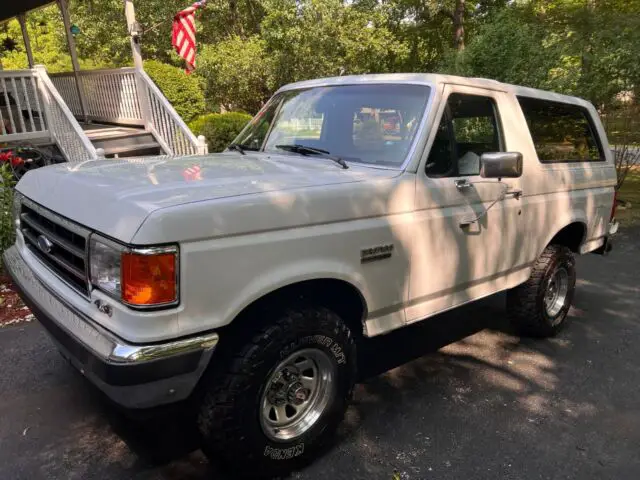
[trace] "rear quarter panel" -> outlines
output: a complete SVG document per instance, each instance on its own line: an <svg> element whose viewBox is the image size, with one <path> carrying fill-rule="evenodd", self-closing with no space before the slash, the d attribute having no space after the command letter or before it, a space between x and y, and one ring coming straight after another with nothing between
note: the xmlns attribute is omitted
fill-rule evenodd
<svg viewBox="0 0 640 480"><path fill-rule="evenodd" d="M526 221L520 234L518 243L520 263L533 263L557 233L571 223L580 222L586 227L586 232L581 244L580 254L597 249L604 241L608 226L611 208L613 203L616 174L613 158L603 127L596 110L590 103L575 98L570 101L587 109L595 127L603 151L604 161L588 162L544 163L539 161L524 115L515 95L511 95L511 100L520 118L521 129L515 140L518 150L522 152L524 162L521 182L523 193L523 212ZM570 98L548 93L549 100L566 101ZM525 95L532 96L526 90Z"/></svg>

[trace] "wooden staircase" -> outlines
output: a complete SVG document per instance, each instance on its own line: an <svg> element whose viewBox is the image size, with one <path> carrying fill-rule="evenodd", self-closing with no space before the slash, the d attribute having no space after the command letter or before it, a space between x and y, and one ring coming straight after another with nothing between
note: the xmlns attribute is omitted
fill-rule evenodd
<svg viewBox="0 0 640 480"><path fill-rule="evenodd" d="M163 154L162 148L156 140L151 132L145 130L141 127L134 127L114 125L94 124L81 124L85 134L96 149L103 149L105 157L110 158L147 156Z"/></svg>
<svg viewBox="0 0 640 480"><path fill-rule="evenodd" d="M207 143L203 136L196 137L148 75L142 70L128 68L62 73L49 76L42 65L28 70L0 71L0 143L12 144L32 143L55 144L66 161L74 163L96 160L101 157L134 157L156 155L179 156L202 155L207 153Z"/></svg>

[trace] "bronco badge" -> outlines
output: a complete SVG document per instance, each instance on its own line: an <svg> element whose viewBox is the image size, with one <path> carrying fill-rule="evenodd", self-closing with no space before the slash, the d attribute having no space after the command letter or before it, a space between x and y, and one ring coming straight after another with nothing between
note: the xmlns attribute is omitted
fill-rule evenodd
<svg viewBox="0 0 640 480"><path fill-rule="evenodd" d="M362 249L361 252L361 263L365 263L377 260L381 260L383 259L390 258L393 252L394 248L394 244L388 244Z"/></svg>

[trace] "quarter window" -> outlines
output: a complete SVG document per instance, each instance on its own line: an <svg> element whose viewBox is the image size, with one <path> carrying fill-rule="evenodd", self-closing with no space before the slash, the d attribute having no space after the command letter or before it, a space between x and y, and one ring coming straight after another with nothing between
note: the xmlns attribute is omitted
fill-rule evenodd
<svg viewBox="0 0 640 480"><path fill-rule="evenodd" d="M601 148L594 133L594 128L588 112L585 108L576 105L524 97L517 97L526 119L539 160L544 163L600 161L604 159Z"/></svg>
<svg viewBox="0 0 640 480"><path fill-rule="evenodd" d="M450 177L478 175L480 170L480 156L484 153L502 151L502 143L495 103L491 97L453 93L448 98L446 107L427 161L426 172L430 177Z"/></svg>

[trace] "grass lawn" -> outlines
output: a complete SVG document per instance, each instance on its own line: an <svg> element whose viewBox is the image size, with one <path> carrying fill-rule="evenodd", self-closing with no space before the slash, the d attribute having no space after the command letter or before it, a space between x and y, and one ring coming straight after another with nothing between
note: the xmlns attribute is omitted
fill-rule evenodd
<svg viewBox="0 0 640 480"><path fill-rule="evenodd" d="M620 221L622 225L636 225L640 224L640 169L635 169L634 171L630 172L620 190L618 194L619 199L631 202L632 206L623 210L619 206L615 217Z"/></svg>
<svg viewBox="0 0 640 480"><path fill-rule="evenodd" d="M633 106L613 112L607 115L601 117L607 131L607 136L611 145L622 144L629 144L640 145L640 106Z"/></svg>

